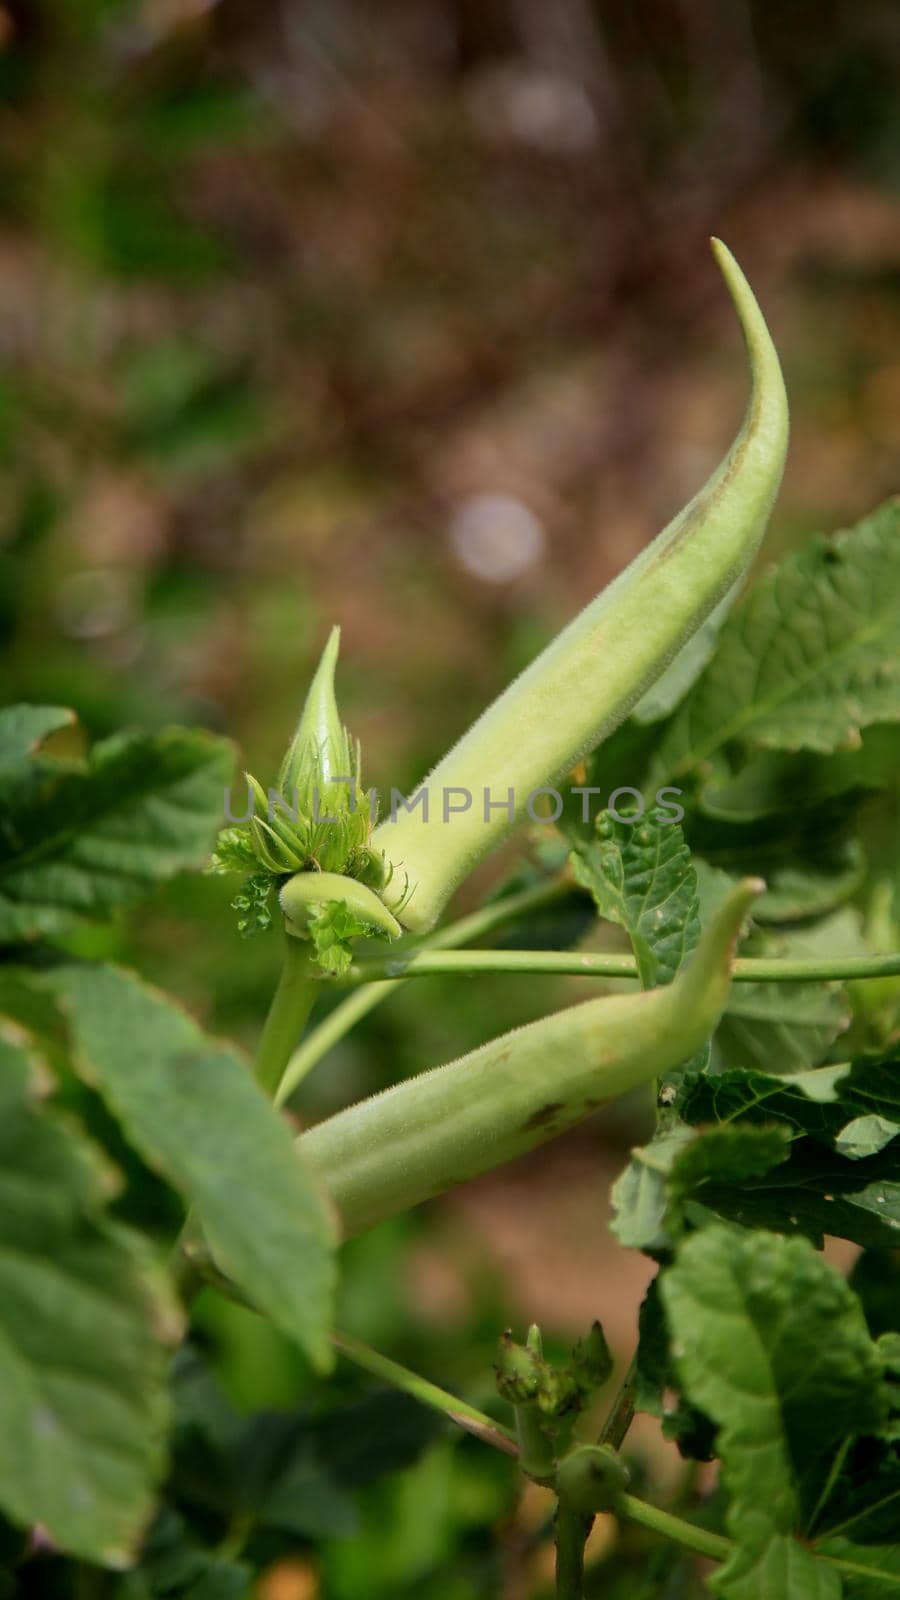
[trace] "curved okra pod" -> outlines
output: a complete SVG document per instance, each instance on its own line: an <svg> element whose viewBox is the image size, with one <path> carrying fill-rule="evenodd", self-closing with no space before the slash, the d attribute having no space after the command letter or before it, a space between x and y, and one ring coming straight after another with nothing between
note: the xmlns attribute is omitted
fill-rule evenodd
<svg viewBox="0 0 900 1600"><path fill-rule="evenodd" d="M492 705L439 764L403 810L393 810L374 833L372 843L397 870L381 893L407 927L423 932L433 925L456 886L473 866L513 825L537 790L555 783L619 724L724 595L747 570L760 543L781 480L788 436L787 402L777 354L749 285L731 254L719 240L712 247L737 312L748 352L752 390L743 424L727 456L700 492L637 558L547 648ZM400 905L401 885L409 897Z"/></svg>
<svg viewBox="0 0 900 1600"><path fill-rule="evenodd" d="M748 907L765 886L755 878L739 884L714 914L689 963L670 985L636 994L601 998L568 1008L498 1038L458 1060L401 1083L330 1118L301 1136L298 1148L335 1202L345 1238L510 1160L568 1128L614 1098L682 1063L697 1051L713 1031L727 1000L735 942Z"/></svg>

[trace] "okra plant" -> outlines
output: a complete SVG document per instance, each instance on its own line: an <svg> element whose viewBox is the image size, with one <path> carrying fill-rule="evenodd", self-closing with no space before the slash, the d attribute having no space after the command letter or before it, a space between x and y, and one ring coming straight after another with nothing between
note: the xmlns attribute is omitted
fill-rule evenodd
<svg viewBox="0 0 900 1600"><path fill-rule="evenodd" d="M325 1600L372 1593L339 1553L353 1534L353 1443L360 1420L335 1386L334 1361L349 1361L504 1458L508 1497L527 1478L546 1492L557 1596L715 1594L726 1600L863 1600L900 1591L900 713L900 502L888 502L852 530L816 537L751 575L785 464L788 410L778 359L758 305L733 257L713 246L743 332L752 383L744 424L717 471L659 537L540 654L411 793L364 790L360 749L340 720L335 691L339 633L331 633L276 780L235 782L232 746L198 731L124 732L72 757L66 709L20 705L0 712L0 1499L4 1594L241 1596L285 1554L316 1548ZM353 1238L560 1135L635 1089L654 1101L656 1126L613 1185L616 1239L656 1264L630 1357L616 1369L602 1328L610 1287L596 1282L597 1321L568 1352L538 1327L497 1331L495 1371L472 1375L476 1405L335 1327L338 1272ZM136 974L95 956L89 926L116 917L173 874L201 867L234 877L235 933L277 945L282 969L252 1065ZM400 1078L305 1129L304 1078L368 1012L415 979L526 972L580 977L587 996L416 1076ZM299 1349L320 1384L321 1402L261 1433L229 1409L206 1359L198 1310L208 1297L250 1309ZM629 1433L636 1412L651 1412L688 1465L674 1495L645 1493ZM479 908L439 922L473 866L518 828L524 865ZM477 1571L423 1590L437 1597L505 1594L500 1543L486 1541ZM383 1411L377 1453L385 1467L408 1466L417 1449L391 1457L391 1411ZM821 1252L826 1235L857 1246L849 1276ZM550 949L537 925L566 930Z"/></svg>

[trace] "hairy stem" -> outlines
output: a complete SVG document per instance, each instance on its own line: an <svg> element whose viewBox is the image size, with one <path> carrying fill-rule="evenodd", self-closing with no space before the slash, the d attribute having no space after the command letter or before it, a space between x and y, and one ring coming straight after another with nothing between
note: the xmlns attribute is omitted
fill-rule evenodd
<svg viewBox="0 0 900 1600"><path fill-rule="evenodd" d="M312 975L312 947L305 941L286 934L284 960L281 974L260 1039L254 1063L254 1075L268 1096L275 1096L292 1052L297 1044L319 990L319 981Z"/></svg>
<svg viewBox="0 0 900 1600"><path fill-rule="evenodd" d="M294 1051L279 1086L275 1103L283 1104L322 1057L366 1015L404 982L405 975L385 973L383 982L376 988L363 987L349 996L321 1021ZM496 928L520 915L545 907L572 891L572 885L563 877L541 882L492 902L442 929L417 948L436 951L450 949L486 935Z"/></svg>
<svg viewBox="0 0 900 1600"><path fill-rule="evenodd" d="M519 974L630 978L639 976L633 956L572 951L492 950L455 951L431 948L353 967L345 980L356 985L394 983L410 978L440 975ZM825 959L736 958L732 978L738 982L790 982L847 981L900 975L900 951L887 955Z"/></svg>

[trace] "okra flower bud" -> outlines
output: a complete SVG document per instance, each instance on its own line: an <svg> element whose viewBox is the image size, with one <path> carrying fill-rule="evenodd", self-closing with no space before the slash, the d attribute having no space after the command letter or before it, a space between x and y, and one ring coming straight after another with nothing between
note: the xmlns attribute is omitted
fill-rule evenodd
<svg viewBox="0 0 900 1600"><path fill-rule="evenodd" d="M251 806L248 822L221 833L212 869L252 871L234 902L241 916L242 932L270 925L270 893L275 887L289 934L314 940L320 970L337 974L350 963L352 939L371 932L395 938L403 930L375 892L385 878L384 858L370 846L373 816L369 798L362 790L359 748L340 720L334 689L334 676L339 646L339 628L333 628L317 667L294 736L282 762L277 786L267 791L251 773L246 774Z"/></svg>
<svg viewBox="0 0 900 1600"><path fill-rule="evenodd" d="M277 876L311 869L363 878L379 877L378 858L369 848L371 825L368 797L361 792L360 750L341 722L334 692L334 676L341 632L336 626L331 632L311 684L293 739L283 760L276 789L267 795L255 778L246 775L255 802L250 826L254 847L261 864Z"/></svg>
<svg viewBox="0 0 900 1600"><path fill-rule="evenodd" d="M502 1036L458 1060L401 1083L326 1120L299 1138L301 1155L320 1178L336 1207L348 1237L522 1154L575 1124L609 1101L687 1061L711 1036L727 1000L734 946L746 911L765 885L755 878L739 884L715 911L689 962L670 985L637 993L596 999L570 1007Z"/></svg>
<svg viewBox="0 0 900 1600"><path fill-rule="evenodd" d="M549 646L491 706L440 763L407 804L378 827L372 842L396 868L395 884L385 886L384 897L408 928L424 932L436 921L453 890L476 863L512 827L537 792L555 783L620 723L725 594L747 570L760 543L782 476L788 433L787 401L777 355L751 290L733 257L720 241L712 246L739 318L748 353L752 387L744 422L728 454L701 491L643 552ZM405 883L408 899L401 906L399 883Z"/></svg>

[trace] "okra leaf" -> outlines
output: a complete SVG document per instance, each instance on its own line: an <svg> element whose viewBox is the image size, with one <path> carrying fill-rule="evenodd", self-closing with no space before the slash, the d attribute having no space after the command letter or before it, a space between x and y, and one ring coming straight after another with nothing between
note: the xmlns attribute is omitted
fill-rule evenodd
<svg viewBox="0 0 900 1600"><path fill-rule="evenodd" d="M193 1207L219 1267L286 1334L297 1341L320 1370L330 1367L329 1332L334 1281L333 1227L325 1205L296 1148L287 1126L254 1082L241 1055L209 1038L176 1005L129 973L110 966L71 966L56 969L50 980L71 1028L76 1069L99 1090L132 1144L148 1165L172 1183Z"/></svg>
<svg viewBox="0 0 900 1600"><path fill-rule="evenodd" d="M154 734L139 732L119 734L96 745L85 762L60 761L41 755L8 768L0 766L0 943L62 934L81 918L100 919L137 900L153 885L182 870L205 864L222 813L223 791L231 775L234 754L228 742L200 732L174 729ZM19 719L20 745L29 726L27 719Z"/></svg>
<svg viewBox="0 0 900 1600"><path fill-rule="evenodd" d="M728 1005L714 1036L713 1055L714 1068L766 1070L773 1067L785 1074L801 1071L819 1063L834 1040L850 1021L849 1007L841 990L824 984L742 983L733 986Z"/></svg>
<svg viewBox="0 0 900 1600"><path fill-rule="evenodd" d="M801 1597L838 1600L842 1588L837 1570L819 1560L803 1539L837 1451L861 1435L876 1433L885 1415L880 1361L858 1302L844 1280L804 1241L761 1232L747 1234L715 1224L684 1240L660 1285L671 1336L676 1371L687 1398L714 1421L728 1507L726 1523L736 1548L711 1581L722 1600L797 1600Z"/></svg>
<svg viewBox="0 0 900 1600"><path fill-rule="evenodd" d="M717 1074L685 1076L679 1100L679 1112L687 1122L732 1121L739 1117L786 1121L795 1128L832 1144L848 1122L858 1117L877 1116L900 1128L900 1053L896 1046L880 1054L856 1056L853 1061L793 1074L778 1075L759 1071L728 1071Z"/></svg>
<svg viewBox="0 0 900 1600"><path fill-rule="evenodd" d="M739 1191L751 1180L760 1179L788 1158L791 1134L783 1125L760 1126L749 1123L725 1125L698 1132L677 1119L661 1128L647 1146L633 1150L630 1162L614 1188L614 1201L618 1212L614 1230L621 1244L654 1252L668 1248L681 1230L684 1209L689 1200L704 1202L709 1189L733 1188Z"/></svg>
<svg viewBox="0 0 900 1600"><path fill-rule="evenodd" d="M867 868L862 848L854 833L854 807L844 799L808 814L800 812L747 825L693 816L689 834L697 865L698 877L702 882L703 862L729 877L732 882L752 871L764 877L767 887L753 911L756 924L782 924L822 917L844 906L860 887Z"/></svg>
<svg viewBox="0 0 900 1600"><path fill-rule="evenodd" d="M647 988L670 982L699 939L700 924L696 877L682 830L666 811L654 807L644 818L633 822L621 821L607 810L597 819L594 841L576 846L569 859L575 877L593 896L600 916L625 928L634 951L642 987Z"/></svg>
<svg viewBox="0 0 900 1600"><path fill-rule="evenodd" d="M0 772L23 765L49 735L74 722L74 713L66 708L22 704L0 709Z"/></svg>
<svg viewBox="0 0 900 1600"><path fill-rule="evenodd" d="M839 1235L872 1249L896 1247L900 1233L900 1147L894 1138L866 1155L848 1153L840 1137L854 1120L876 1116L900 1133L900 1079L895 1051L880 1057L859 1057L855 1062L782 1077L752 1071L690 1076L684 1080L677 1108L684 1120L693 1124L721 1120L732 1126L778 1121L793 1131L789 1159L773 1173L735 1186L709 1185L702 1198L705 1206L719 1215L745 1225L802 1233L819 1245L826 1234Z"/></svg>
<svg viewBox="0 0 900 1600"><path fill-rule="evenodd" d="M0 1506L10 1519L25 1526L40 1524L60 1548L84 1559L114 1567L129 1565L153 1509L154 1491L165 1465L167 1347L180 1333L180 1317L148 1249L137 1235L110 1220L105 1207L117 1188L115 1175L77 1129L41 1103L39 1079L22 1048L0 1036L0 1437Z"/></svg>
<svg viewBox="0 0 900 1600"><path fill-rule="evenodd" d="M712 1060L715 1073L736 1068L794 1074L821 1062L829 1047L850 1022L851 1010L845 991L837 984L734 983L725 1011L712 1041ZM857 914L844 909L802 932L754 929L741 949L744 955L774 959L825 959L866 954L868 949L861 935ZM702 908L706 916L735 880L700 862L698 876Z"/></svg>
<svg viewBox="0 0 900 1600"><path fill-rule="evenodd" d="M725 746L735 743L757 749L832 751L857 747L864 726L900 719L900 500L894 499L854 527L831 538L818 536L763 575L726 621L714 657L677 714L658 751L655 769L661 781L674 779L703 764Z"/></svg>
<svg viewBox="0 0 900 1600"><path fill-rule="evenodd" d="M818 1548L823 1556L830 1556L852 1566L855 1570L851 1573L842 1572L843 1600L886 1600L900 1589L900 1541L883 1546L859 1545L844 1537L836 1536L823 1541Z"/></svg>
<svg viewBox="0 0 900 1600"><path fill-rule="evenodd" d="M595 841L576 845L569 860L576 879L592 892L600 915L626 928L637 962L642 988L669 983L696 944L701 930L697 879L680 825L668 819L666 811L654 807L645 818L634 823L622 822L607 811L597 820ZM661 1103L656 1134L647 1146L633 1150L629 1162L611 1190L616 1217L611 1226L622 1245L649 1250L661 1248L666 1242L665 1216L669 1201L667 1181L673 1159L689 1135L675 1112ZM698 1071L707 1064L710 1048L706 1045L688 1065Z"/></svg>
<svg viewBox="0 0 900 1600"><path fill-rule="evenodd" d="M889 786L900 774L900 758L896 729L890 724L868 726L861 734L859 747L826 755L809 752L760 751L738 765L736 771L725 770L703 788L698 799L703 814L733 823L747 823L766 817L779 819L797 810L812 811L849 792L873 792Z"/></svg>

